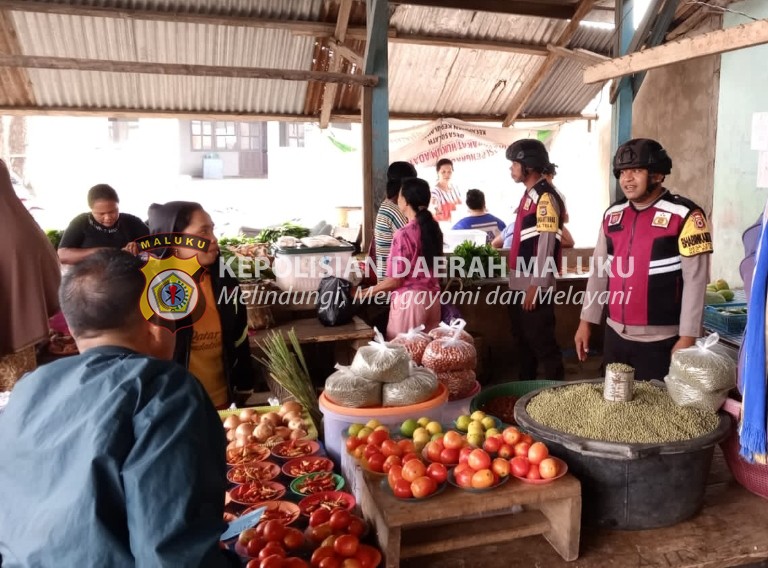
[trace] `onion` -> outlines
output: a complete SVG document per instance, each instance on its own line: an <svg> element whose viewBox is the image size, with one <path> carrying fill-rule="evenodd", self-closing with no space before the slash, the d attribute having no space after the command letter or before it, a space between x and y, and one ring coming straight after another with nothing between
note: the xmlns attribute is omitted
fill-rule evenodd
<svg viewBox="0 0 768 568"><path fill-rule="evenodd" d="M301 414L297 412L293 411L288 411L290 412L286 412L283 416L283 423L287 425L291 420L300 419L301 419Z"/></svg>
<svg viewBox="0 0 768 568"><path fill-rule="evenodd" d="M299 428L292 431L291 431L290 435L290 439L295 440L301 439L307 437L307 434L308 435L306 431L300 428Z"/></svg>
<svg viewBox="0 0 768 568"><path fill-rule="evenodd" d="M288 427L292 430L304 429L304 423L302 419L298 418L299 419L295 419L291 420L288 424Z"/></svg>
<svg viewBox="0 0 768 568"><path fill-rule="evenodd" d="M254 434L259 442L264 442L268 438L273 435L273 429L271 425L267 423L262 423L255 427Z"/></svg>
<svg viewBox="0 0 768 568"><path fill-rule="evenodd" d="M292 411L300 414L303 412L303 408L301 404L295 401L291 400L292 401L287 401L283 403L278 413L283 416L287 413Z"/></svg>
<svg viewBox="0 0 768 568"><path fill-rule="evenodd" d="M242 423L236 428L235 433L237 439L245 439L253 434L254 429L254 425L250 423L245 422Z"/></svg>
<svg viewBox="0 0 768 568"><path fill-rule="evenodd" d="M226 432L226 439L231 442L232 441L236 439L236 433L234 429L231 429Z"/></svg>
<svg viewBox="0 0 768 568"><path fill-rule="evenodd" d="M255 413L256 414L257 414L254 409L249 408L245 408L247 409L244 409L240 412L239 417L241 421L251 421Z"/></svg>
<svg viewBox="0 0 768 568"><path fill-rule="evenodd" d="M236 441L232 441L226 446L226 450L227 452L232 451L236 449L241 446L238 446Z"/></svg>
<svg viewBox="0 0 768 568"><path fill-rule="evenodd" d="M238 427L240 423L240 419L235 415L230 415L223 421L223 427L228 430L233 429Z"/></svg>
<svg viewBox="0 0 768 568"><path fill-rule="evenodd" d="M280 415L276 412L269 412L261 416L261 423L269 422L272 427L275 427L281 425L282 419Z"/></svg>
<svg viewBox="0 0 768 568"><path fill-rule="evenodd" d="M274 434L281 437L281 438L285 440L288 439L291 433L291 429L286 426L279 426L274 429Z"/></svg>

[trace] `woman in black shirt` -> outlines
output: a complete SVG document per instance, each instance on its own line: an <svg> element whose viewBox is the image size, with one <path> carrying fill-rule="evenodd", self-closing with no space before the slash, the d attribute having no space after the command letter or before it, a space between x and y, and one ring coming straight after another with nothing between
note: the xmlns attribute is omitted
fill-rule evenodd
<svg viewBox="0 0 768 568"><path fill-rule="evenodd" d="M118 207L119 199L115 190L107 184L97 184L88 191L88 204L91 212L81 214L74 218L62 236L58 251L58 255L62 264L75 264L102 248L119 248L134 254L138 254L138 248L134 241L149 234L149 229L139 218L129 214L120 213Z"/></svg>

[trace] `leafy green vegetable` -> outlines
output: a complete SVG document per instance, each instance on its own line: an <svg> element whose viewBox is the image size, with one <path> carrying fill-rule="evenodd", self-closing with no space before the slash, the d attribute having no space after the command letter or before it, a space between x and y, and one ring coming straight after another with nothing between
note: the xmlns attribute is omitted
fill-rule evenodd
<svg viewBox="0 0 768 568"><path fill-rule="evenodd" d="M46 235L49 240L55 249L58 249L61 240L63 235L63 231L57 230L46 230Z"/></svg>
<svg viewBox="0 0 768 568"><path fill-rule="evenodd" d="M310 232L308 228L300 226L291 222L286 222L279 226L268 228L261 231L255 238L255 242L262 243L274 243L279 238L283 236L292 236L298 238L303 238L308 236Z"/></svg>
<svg viewBox="0 0 768 568"><path fill-rule="evenodd" d="M453 254L463 259L464 263L463 272L451 276L459 277L468 280L497 277L503 275L500 256L498 250L493 247L489 244L481 245L477 245L470 241L464 241L455 248ZM475 258L480 259L473 262Z"/></svg>

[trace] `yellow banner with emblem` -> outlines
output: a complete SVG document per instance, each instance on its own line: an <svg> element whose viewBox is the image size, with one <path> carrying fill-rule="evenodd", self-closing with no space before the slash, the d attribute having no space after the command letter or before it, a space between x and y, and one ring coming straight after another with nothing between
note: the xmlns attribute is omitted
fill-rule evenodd
<svg viewBox="0 0 768 568"><path fill-rule="evenodd" d="M713 249L711 234L709 227L703 212L697 210L691 213L686 220L678 240L679 251L681 256L690 257L705 253L711 253Z"/></svg>
<svg viewBox="0 0 768 568"><path fill-rule="evenodd" d="M537 205L536 224L536 228L539 233L545 232L556 233L559 228L559 215L555 206L552 202L552 197L549 193L545 193L539 197Z"/></svg>

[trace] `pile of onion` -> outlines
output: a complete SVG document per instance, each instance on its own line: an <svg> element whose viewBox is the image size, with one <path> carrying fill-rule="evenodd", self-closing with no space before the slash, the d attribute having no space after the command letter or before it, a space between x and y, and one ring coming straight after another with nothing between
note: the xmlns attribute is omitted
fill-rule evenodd
<svg viewBox="0 0 768 568"><path fill-rule="evenodd" d="M261 414L256 409L250 408L243 409L237 414L232 414L223 419L223 426L226 432L227 439L232 447L240 447L253 443L265 443L269 441L276 442L291 439L299 439L307 437L307 431L302 417L303 407L297 401L288 401L281 406L277 412L271 411Z"/></svg>

